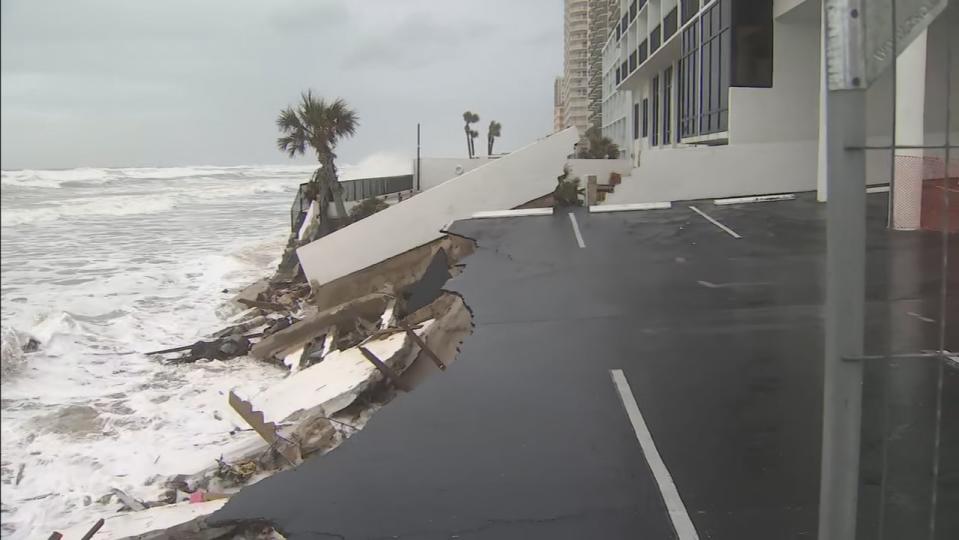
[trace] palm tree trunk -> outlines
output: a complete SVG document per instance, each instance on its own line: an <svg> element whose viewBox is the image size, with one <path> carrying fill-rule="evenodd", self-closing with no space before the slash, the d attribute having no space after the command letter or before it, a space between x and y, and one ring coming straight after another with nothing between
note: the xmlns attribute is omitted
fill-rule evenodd
<svg viewBox="0 0 959 540"><path fill-rule="evenodd" d="M317 213L315 219L318 225L313 229L312 233L308 238L309 242L328 233L332 231L329 214L329 204L328 193L324 176L325 172L322 167L314 171L313 182L316 184L314 190L317 207Z"/></svg>
<svg viewBox="0 0 959 540"><path fill-rule="evenodd" d="M336 169L332 156L325 156L323 166L327 173L325 176L328 182L328 186L333 197L337 213L338 219L346 219L348 216L343 198L343 189L338 180Z"/></svg>
<svg viewBox="0 0 959 540"><path fill-rule="evenodd" d="M468 157L471 158L473 157L473 148L472 139L470 131L469 124L467 123L464 128L465 133L467 141Z"/></svg>
<svg viewBox="0 0 959 540"><path fill-rule="evenodd" d="M494 142L494 138L493 137L488 135L488 157L492 155L493 146Z"/></svg>

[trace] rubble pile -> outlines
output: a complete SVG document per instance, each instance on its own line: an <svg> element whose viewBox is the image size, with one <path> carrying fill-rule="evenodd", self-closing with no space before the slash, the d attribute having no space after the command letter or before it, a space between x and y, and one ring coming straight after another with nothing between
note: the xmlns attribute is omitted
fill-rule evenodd
<svg viewBox="0 0 959 540"><path fill-rule="evenodd" d="M368 269L352 283L342 279L335 291L326 290L319 297L304 283L259 282L241 291L234 302L245 308L230 319L228 326L212 334L209 339L152 353L167 362L180 364L205 360L227 360L245 355L290 370L286 378L257 395L243 395L242 389L231 391L222 413L234 417L238 426L225 446L197 450L209 455L206 469L187 471L159 482L164 488L158 499L124 505L131 511L107 518L105 529L96 538L135 536L139 538L280 538L273 530L248 523L245 529L214 530L206 526L203 518L220 507L229 497L243 487L285 469L294 468L304 459L329 452L365 426L370 417L400 392L412 390L427 377L444 370L454 361L459 345L472 328L472 318L462 298L441 288L456 270L458 260L473 249L462 249L463 239L456 239L457 249L448 251L450 238L435 248L421 251L414 261L415 274L394 264L386 265L378 277ZM346 291L362 292L334 305L321 305L322 299L350 297Z"/></svg>

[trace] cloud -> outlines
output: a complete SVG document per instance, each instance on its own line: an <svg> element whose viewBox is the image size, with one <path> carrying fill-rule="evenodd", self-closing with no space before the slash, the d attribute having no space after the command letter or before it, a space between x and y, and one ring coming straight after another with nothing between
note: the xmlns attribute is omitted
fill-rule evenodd
<svg viewBox="0 0 959 540"><path fill-rule="evenodd" d="M309 87L323 97L343 97L358 111L362 124L355 137L341 143L337 149L344 162L360 163L362 157L392 153L410 158L415 151L415 125L422 122L424 155L462 155L461 114L467 108L478 111L485 121L494 117L505 126L501 149L516 148L549 131L552 118L552 82L562 65L562 4L553 0L488 0L468 3L443 0L366 0L362 3L340 0L165 0L161 2L134 2L127 0L2 0L0 43L0 156L3 168L272 163L287 160L275 147L275 115Z"/></svg>
<svg viewBox="0 0 959 540"><path fill-rule="evenodd" d="M346 55L341 65L346 70L381 68L386 67L394 69L424 69L432 66L441 61L456 58L469 43L479 36L493 32L493 27L487 23L462 21L452 24L448 21L439 22L430 14L419 13L408 15L395 26L377 31L356 44Z"/></svg>

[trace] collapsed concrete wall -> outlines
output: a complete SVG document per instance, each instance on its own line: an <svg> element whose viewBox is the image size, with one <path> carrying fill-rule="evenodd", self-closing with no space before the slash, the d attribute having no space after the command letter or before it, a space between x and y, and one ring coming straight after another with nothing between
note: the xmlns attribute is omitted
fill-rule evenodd
<svg viewBox="0 0 959 540"><path fill-rule="evenodd" d="M380 291L388 287L394 290L400 290L408 286L421 276L435 254L441 249L445 251L450 259L455 263L472 253L476 243L472 241L451 235L444 235L443 237L412 249L363 269L321 285L314 284L310 302L321 309L341 304L350 299Z"/></svg>
<svg viewBox="0 0 959 540"><path fill-rule="evenodd" d="M299 248L297 254L306 277L314 288L318 287L439 239L446 224L454 220L468 218L475 212L513 208L551 192L567 158L578 138L575 128L569 128L491 162L322 238Z"/></svg>
<svg viewBox="0 0 959 540"><path fill-rule="evenodd" d="M445 182L486 164L496 158L479 156L472 158L420 158L419 171L417 171L417 159L413 160L414 181L419 181L419 190L424 191L431 189Z"/></svg>

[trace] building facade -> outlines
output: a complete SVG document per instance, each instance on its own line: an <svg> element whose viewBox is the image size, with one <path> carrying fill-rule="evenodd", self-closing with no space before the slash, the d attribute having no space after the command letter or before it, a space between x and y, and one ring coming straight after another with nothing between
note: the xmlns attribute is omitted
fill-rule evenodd
<svg viewBox="0 0 959 540"><path fill-rule="evenodd" d="M731 87L752 88L771 88L773 69L773 0L619 0L619 23L613 28L604 47L603 59L604 133L620 145L628 157L635 159L643 147L671 146L677 144L725 144L729 137L729 100Z"/></svg>
<svg viewBox="0 0 959 540"><path fill-rule="evenodd" d="M825 64L822 48L822 0L618 0L618 22L610 33L603 49L602 107L603 134L619 145L623 157L634 163L631 177L608 200L612 203L641 202L644 197L669 200L810 190L825 192L823 135L826 115L819 105L825 93ZM947 101L959 106L959 91L945 96L945 78L951 77L953 90L959 83L958 70L949 71L942 51L959 46L959 7L952 4L897 59L896 138L900 144L942 144ZM867 133L871 144L889 144L892 123L891 100L892 75L889 69L867 89ZM889 155L881 151L867 154L867 183L890 182ZM954 113L948 131L959 135L959 124Z"/></svg>
<svg viewBox="0 0 959 540"><path fill-rule="evenodd" d="M563 100L563 77L556 77L554 81L553 131L555 132L564 129L565 123Z"/></svg>
<svg viewBox="0 0 959 540"><path fill-rule="evenodd" d="M561 88L555 95L562 104L554 107L554 118L558 112L563 123L555 123L554 128L576 127L581 134L590 126L602 127L602 107L603 49L612 24L618 20L618 0L564 0L564 75L558 79Z"/></svg>
<svg viewBox="0 0 959 540"><path fill-rule="evenodd" d="M585 131L588 121L587 101L588 33L588 12L589 0L565 0L564 13L564 56L561 94L563 119L562 127L575 127L581 131Z"/></svg>

